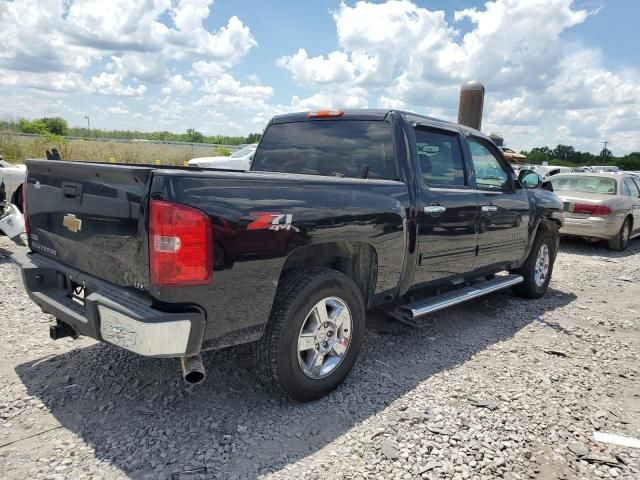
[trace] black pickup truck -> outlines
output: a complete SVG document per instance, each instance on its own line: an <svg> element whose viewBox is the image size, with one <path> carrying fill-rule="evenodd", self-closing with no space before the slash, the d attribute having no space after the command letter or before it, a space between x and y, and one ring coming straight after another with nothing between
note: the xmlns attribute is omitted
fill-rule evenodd
<svg viewBox="0 0 640 480"><path fill-rule="evenodd" d="M50 328L51 337L86 335L143 355L181 357L185 380L195 383L205 379L200 352L257 340L257 369L261 378L294 399L315 400L338 386L352 368L365 333L365 310L384 308L399 320L413 325L433 311L507 287L528 298L538 298L547 290L558 246L558 230L563 221L562 205L554 194L541 187L538 175L526 170L517 179L500 151L485 135L466 127L415 114L391 110L305 112L274 117L267 126L248 173L208 169L36 160L27 161L26 205L30 253L14 255L20 279L32 300L58 320Z"/></svg>

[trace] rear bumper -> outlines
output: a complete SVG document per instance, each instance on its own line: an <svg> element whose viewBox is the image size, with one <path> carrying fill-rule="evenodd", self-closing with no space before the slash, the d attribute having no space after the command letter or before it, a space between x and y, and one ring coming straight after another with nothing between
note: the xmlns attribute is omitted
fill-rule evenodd
<svg viewBox="0 0 640 480"><path fill-rule="evenodd" d="M572 218L565 215L565 221L563 226L559 232L562 235L566 235L606 239L610 239L617 235L621 228L623 219L602 217Z"/></svg>
<svg viewBox="0 0 640 480"><path fill-rule="evenodd" d="M151 298L93 277L38 253L12 255L17 280L24 288L29 296L42 310L71 326L77 333L121 347L144 356L163 357L178 357L194 355L200 352L206 323L204 316L200 312L169 313L153 308ZM71 297L71 282L85 287L84 305Z"/></svg>

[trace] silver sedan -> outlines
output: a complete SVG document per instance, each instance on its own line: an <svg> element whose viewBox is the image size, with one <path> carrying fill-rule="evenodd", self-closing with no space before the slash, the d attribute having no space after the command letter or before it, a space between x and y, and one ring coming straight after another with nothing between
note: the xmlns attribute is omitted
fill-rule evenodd
<svg viewBox="0 0 640 480"><path fill-rule="evenodd" d="M564 204L565 224L560 230L561 235L584 237L591 240L607 240L610 249L620 251L625 249L630 239L640 235L640 178L634 175L603 173L576 173L572 174L557 174L550 179L554 191Z"/></svg>

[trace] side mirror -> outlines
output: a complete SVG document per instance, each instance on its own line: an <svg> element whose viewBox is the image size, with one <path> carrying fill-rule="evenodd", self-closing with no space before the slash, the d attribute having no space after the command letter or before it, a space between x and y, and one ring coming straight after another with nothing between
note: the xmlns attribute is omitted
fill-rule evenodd
<svg viewBox="0 0 640 480"><path fill-rule="evenodd" d="M532 189L540 187L543 183L542 180L538 174L532 170L520 170L518 177L519 182L527 189Z"/></svg>

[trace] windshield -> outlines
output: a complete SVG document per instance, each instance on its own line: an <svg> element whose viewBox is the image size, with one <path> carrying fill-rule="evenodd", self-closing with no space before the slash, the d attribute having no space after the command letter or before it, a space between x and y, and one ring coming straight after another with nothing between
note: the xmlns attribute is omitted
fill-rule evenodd
<svg viewBox="0 0 640 480"><path fill-rule="evenodd" d="M256 152L251 169L255 171L266 171L358 178L398 179L392 141L390 124L384 121L336 120L319 120L274 124L268 127Z"/></svg>
<svg viewBox="0 0 640 480"><path fill-rule="evenodd" d="M255 151L256 147L255 145L250 145L242 148L234 152L229 156L232 158L238 158L243 157L252 153Z"/></svg>
<svg viewBox="0 0 640 480"><path fill-rule="evenodd" d="M568 191L572 192L591 193L612 195L616 195L616 180L611 178L592 176L559 176L554 176L551 181L554 192Z"/></svg>

